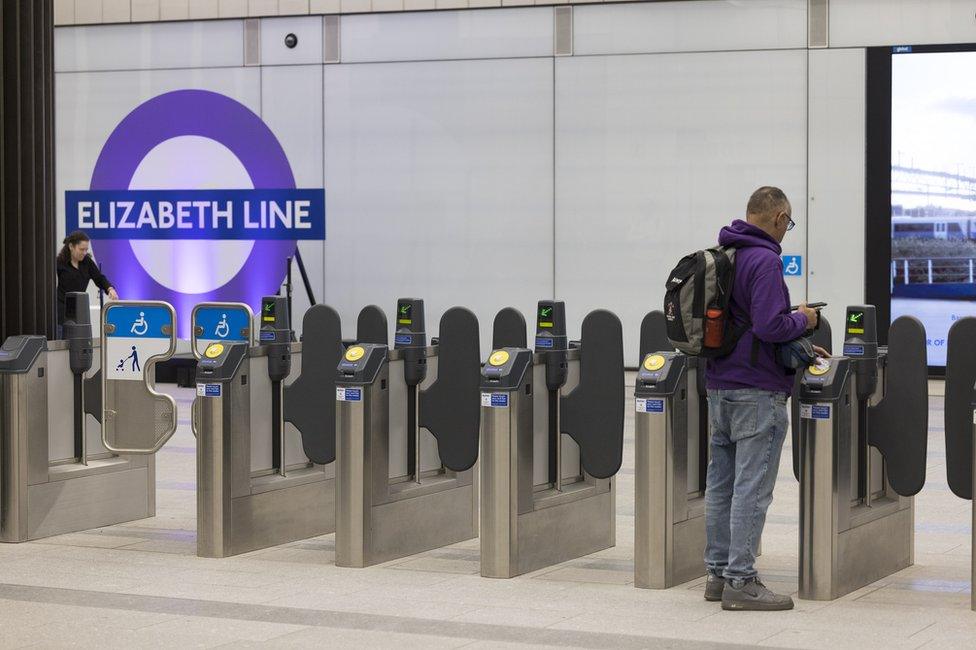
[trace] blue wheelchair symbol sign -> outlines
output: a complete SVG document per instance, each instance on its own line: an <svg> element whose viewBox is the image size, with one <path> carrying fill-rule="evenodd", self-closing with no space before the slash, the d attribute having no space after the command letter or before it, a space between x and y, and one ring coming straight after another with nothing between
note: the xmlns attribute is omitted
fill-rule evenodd
<svg viewBox="0 0 976 650"><path fill-rule="evenodd" d="M802 255L782 255L783 265L783 270L784 276L798 276L802 275Z"/></svg>
<svg viewBox="0 0 976 650"><path fill-rule="evenodd" d="M246 333L250 325L250 316L245 310L231 305L224 306L198 307L194 314L194 327L202 330L199 335L199 339L212 341L216 340L225 341L247 341Z"/></svg>

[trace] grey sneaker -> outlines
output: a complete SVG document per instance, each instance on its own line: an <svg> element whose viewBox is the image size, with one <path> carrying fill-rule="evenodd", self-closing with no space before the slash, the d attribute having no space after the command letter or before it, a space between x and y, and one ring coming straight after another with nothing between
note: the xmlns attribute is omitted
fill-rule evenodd
<svg viewBox="0 0 976 650"><path fill-rule="evenodd" d="M728 610L771 611L788 610L795 607L791 596L775 594L765 587L758 578L747 581L736 589L731 580L727 581L722 597L722 610Z"/></svg>
<svg viewBox="0 0 976 650"><path fill-rule="evenodd" d="M717 602L722 600L726 581L723 577L708 573L705 585L704 597L706 601L713 602Z"/></svg>

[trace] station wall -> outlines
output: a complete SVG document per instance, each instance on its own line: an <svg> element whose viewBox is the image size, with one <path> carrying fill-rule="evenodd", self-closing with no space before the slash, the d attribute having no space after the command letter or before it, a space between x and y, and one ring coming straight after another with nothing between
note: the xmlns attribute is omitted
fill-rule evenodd
<svg viewBox="0 0 976 650"><path fill-rule="evenodd" d="M681 255L714 242L719 227L742 214L749 193L760 184L780 185L792 199L797 227L784 242L784 253L803 255L803 275L787 280L794 299L827 300L831 319L841 318L844 306L864 300L864 45L966 38L967 31L946 27L959 19L959 2L901 2L902 18L879 20L880 1L834 0L830 3L830 49L807 48L807 0L758 0L750 3L724 1L580 5L573 8L572 56L554 56L554 7L351 15L340 18L338 43L331 43L322 16L259 19L260 55L245 55L243 19L56 28L57 189L63 237L64 190L87 188L98 152L113 127L137 104L169 89L204 88L231 96L255 111L280 139L300 187L326 187L327 241L300 244L317 299L338 308L350 337L359 307L374 302L391 312L396 297L415 294L427 300L428 331L435 334L440 313L456 303L473 309L482 323L482 348L487 353L492 318L498 309L513 304L531 318L536 300L553 296L566 301L572 336L587 310L605 306L623 319L627 364L636 364L638 327L645 312L660 307L666 274ZM248 182L229 166L196 173L201 187ZM138 253L144 264L165 275L165 242L143 242ZM242 259L238 242L222 242L217 266ZM287 32L300 37L294 50L283 45ZM322 63L328 51L338 51L340 63ZM923 4L935 17L911 18ZM298 286L296 314L307 305Z"/></svg>

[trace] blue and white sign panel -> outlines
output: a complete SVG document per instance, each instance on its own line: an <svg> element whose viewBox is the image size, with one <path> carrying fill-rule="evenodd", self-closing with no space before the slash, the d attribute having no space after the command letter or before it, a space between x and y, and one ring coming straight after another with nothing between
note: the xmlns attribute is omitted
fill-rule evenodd
<svg viewBox="0 0 976 650"><path fill-rule="evenodd" d="M509 395L506 393L491 393L483 392L481 395L481 404L483 407L504 408L508 408L509 404Z"/></svg>
<svg viewBox="0 0 976 650"><path fill-rule="evenodd" d="M640 398L636 398L635 403L635 408L636 412L645 413L664 413L665 409L665 403L663 399Z"/></svg>
<svg viewBox="0 0 976 650"><path fill-rule="evenodd" d="M210 303L196 306L193 312L193 338L196 352L198 356L202 356L208 346L214 342L227 343L243 342L250 344L252 340L250 334L253 324L253 314L248 306L240 303Z"/></svg>
<svg viewBox="0 0 976 650"><path fill-rule="evenodd" d="M167 354L173 345L175 334L175 324L171 308L155 303L143 303L124 302L109 304L105 309L104 323L105 351L105 366L103 370L106 380L122 380L143 381L145 365L154 357Z"/></svg>
<svg viewBox="0 0 976 650"><path fill-rule="evenodd" d="M87 190L66 192L66 231L85 230L93 239L206 240L321 240L325 238L325 195L322 189L291 189L122 190Z"/></svg>
<svg viewBox="0 0 976 650"><path fill-rule="evenodd" d="M783 267L783 271L784 275L789 277L802 275L802 255L782 255Z"/></svg>
<svg viewBox="0 0 976 650"><path fill-rule="evenodd" d="M221 388L221 384L217 383L197 383L197 397L220 397L222 393Z"/></svg>
<svg viewBox="0 0 976 650"><path fill-rule="evenodd" d="M362 388L350 388L336 387L336 400L338 401L357 402L362 401Z"/></svg>
<svg viewBox="0 0 976 650"><path fill-rule="evenodd" d="M800 412L801 418L819 420L829 420L831 417L831 404L800 404Z"/></svg>

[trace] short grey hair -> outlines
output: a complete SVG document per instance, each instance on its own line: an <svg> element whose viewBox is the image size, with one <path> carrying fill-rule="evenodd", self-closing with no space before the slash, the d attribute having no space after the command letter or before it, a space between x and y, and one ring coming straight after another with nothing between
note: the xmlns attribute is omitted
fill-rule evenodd
<svg viewBox="0 0 976 650"><path fill-rule="evenodd" d="M763 186L754 191L749 200L747 206L747 215L753 215L763 217L774 217L780 212L789 212L791 205L785 193L780 188L771 186Z"/></svg>

